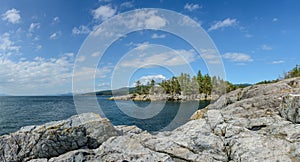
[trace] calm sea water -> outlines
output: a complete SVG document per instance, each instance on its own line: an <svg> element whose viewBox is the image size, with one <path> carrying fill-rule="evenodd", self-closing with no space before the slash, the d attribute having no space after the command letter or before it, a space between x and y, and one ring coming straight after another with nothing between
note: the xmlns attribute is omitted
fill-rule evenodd
<svg viewBox="0 0 300 162"><path fill-rule="evenodd" d="M73 115L77 114L76 108L74 104L73 97L69 96L55 97L57 96L49 97L0 97L0 135L6 134L17 131L19 129L24 126L33 125L39 125L51 121L66 119ZM120 108L121 107L129 108L133 106L131 101L119 101L118 105L113 101L108 100L108 97L101 97L103 96L97 98L98 102L107 118L115 125L136 125L140 128L152 132L158 131L164 128L171 130L187 122L194 111L202 108L208 105L210 103L202 101L200 102L195 101L189 102L167 102L161 111L156 115L150 118L144 119L138 119L125 114ZM145 107L149 106L150 102L133 102L140 107ZM87 107L90 102L90 97L86 96L81 96L81 102L86 102Z"/></svg>

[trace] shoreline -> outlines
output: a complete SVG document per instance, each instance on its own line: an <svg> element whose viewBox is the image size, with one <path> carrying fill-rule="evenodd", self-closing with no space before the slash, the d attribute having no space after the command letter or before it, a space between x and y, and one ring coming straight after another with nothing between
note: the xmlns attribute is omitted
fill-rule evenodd
<svg viewBox="0 0 300 162"><path fill-rule="evenodd" d="M113 96L108 99L111 100L123 100L142 101L214 101L218 100L220 96L215 94L211 95L202 94L184 95L174 94L176 95L166 94L160 94L148 95L150 94L145 95L131 94L127 94L129 95Z"/></svg>

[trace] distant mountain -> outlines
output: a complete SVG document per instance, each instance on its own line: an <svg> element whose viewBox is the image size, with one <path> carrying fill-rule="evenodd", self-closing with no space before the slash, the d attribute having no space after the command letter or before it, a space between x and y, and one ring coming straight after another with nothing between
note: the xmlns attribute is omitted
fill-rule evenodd
<svg viewBox="0 0 300 162"><path fill-rule="evenodd" d="M61 94L58 96L73 96L73 93L66 93L65 94Z"/></svg>
<svg viewBox="0 0 300 162"><path fill-rule="evenodd" d="M117 96L122 95L126 95L134 92L135 90L135 88L133 87L125 87L123 88L122 88L114 90L106 90L94 92L84 94L84 95L88 95L95 94L101 96L109 96L113 95Z"/></svg>

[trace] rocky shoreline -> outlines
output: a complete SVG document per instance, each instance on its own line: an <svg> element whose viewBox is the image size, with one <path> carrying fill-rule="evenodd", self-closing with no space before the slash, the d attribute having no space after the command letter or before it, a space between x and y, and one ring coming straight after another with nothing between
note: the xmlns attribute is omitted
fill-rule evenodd
<svg viewBox="0 0 300 162"><path fill-rule="evenodd" d="M80 114L65 120L47 123L39 126L31 126L25 127L14 133L0 137L0 161L62 162L69 161L154 161L170 162L173 161L181 162L185 161L214 162L226 162L279 161L296 162L300 160L300 78L294 78L271 84L256 85L236 90L220 97L217 101L203 109L199 110L191 117L191 121L172 131L163 132L153 135L134 126L113 126L108 119L101 118L99 115L92 113Z"/></svg>
<svg viewBox="0 0 300 162"><path fill-rule="evenodd" d="M128 94L129 95L116 96L110 97L109 100L124 100L143 101L208 101L214 101L216 100L221 96L217 95L209 95L203 94L187 95L183 95L175 94L177 95L166 94L146 95Z"/></svg>

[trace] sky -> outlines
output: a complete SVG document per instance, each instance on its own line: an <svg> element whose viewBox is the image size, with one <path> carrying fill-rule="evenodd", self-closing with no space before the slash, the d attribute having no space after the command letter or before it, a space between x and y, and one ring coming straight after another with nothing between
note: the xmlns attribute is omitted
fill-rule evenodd
<svg viewBox="0 0 300 162"><path fill-rule="evenodd" d="M222 67L225 73L224 78L233 83L254 83L264 80L276 79L285 72L299 64L300 56L300 2L296 0L283 1L275 0L242 0L200 0L196 1L162 0L153 1L137 0L124 1L102 0L91 0L87 1L73 0L29 0L25 1L13 0L0 0L0 94L15 95L53 95L74 92L74 85L80 87L75 89L77 93L118 88L124 86L133 86L138 79L145 84L153 79L158 82L178 75L183 72L193 75L200 69L203 74L207 73L211 74L211 68ZM203 31L207 41L216 48L211 49L197 48L187 40L180 35L194 35L193 40L204 46L205 42L193 31L171 22L181 16L194 23L193 29ZM131 29L130 25L139 27L139 30L132 31L124 35L116 35L114 30L124 30L113 28L122 24L125 29ZM91 43L95 49L103 46L107 47L104 52L94 51L87 49ZM166 18L167 13L160 13L161 8L163 12L172 11L179 15ZM171 25L178 33L173 33L162 30ZM103 42L114 37L118 38L108 45ZM119 15L125 15L131 12L130 18L122 19ZM87 51L91 52L89 56L81 55ZM92 41L96 34L98 41ZM153 11L143 10L150 7ZM97 66L86 66L93 63ZM90 83L94 87L84 85Z"/></svg>

